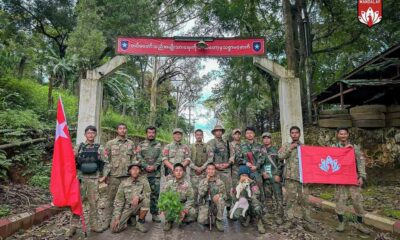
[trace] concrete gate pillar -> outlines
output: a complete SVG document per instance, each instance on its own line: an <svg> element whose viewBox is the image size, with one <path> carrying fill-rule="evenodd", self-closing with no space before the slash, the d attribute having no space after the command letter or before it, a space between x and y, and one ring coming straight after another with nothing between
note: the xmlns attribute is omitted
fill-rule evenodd
<svg viewBox="0 0 400 240"><path fill-rule="evenodd" d="M80 79L80 91L79 104L78 121L76 143L78 144L85 140L84 135L84 129L89 125L93 125L97 127L98 131L96 141L100 143L101 135L101 131L100 120L101 113L103 93L103 84L102 79L106 77L112 73L120 66L125 63L126 63L127 59L125 56L116 56L108 62L101 66L93 70L88 70L85 79Z"/></svg>
<svg viewBox="0 0 400 240"><path fill-rule="evenodd" d="M288 70L282 66L264 57L254 57L253 60L254 65L266 72L279 79L279 84L278 89L279 97L280 119L282 142L282 144L286 142L290 142L291 140L289 132L290 127L296 125L301 129L301 141L304 142L303 129L303 123L301 103L300 88L300 79L295 77L293 72Z"/></svg>

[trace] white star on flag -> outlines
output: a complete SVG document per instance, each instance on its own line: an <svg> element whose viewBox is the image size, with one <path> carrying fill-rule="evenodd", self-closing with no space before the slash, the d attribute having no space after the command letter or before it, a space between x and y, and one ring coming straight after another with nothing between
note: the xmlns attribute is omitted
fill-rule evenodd
<svg viewBox="0 0 400 240"><path fill-rule="evenodd" d="M56 132L56 136L55 141L56 139L56 142L59 137L68 138L65 133L64 130L65 125L66 127L66 123L65 121L61 123L57 123L59 122L57 120Z"/></svg>

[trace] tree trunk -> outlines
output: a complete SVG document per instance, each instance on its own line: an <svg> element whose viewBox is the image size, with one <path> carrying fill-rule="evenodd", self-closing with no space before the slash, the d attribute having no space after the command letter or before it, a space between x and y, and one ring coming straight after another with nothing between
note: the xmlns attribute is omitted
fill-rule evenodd
<svg viewBox="0 0 400 240"><path fill-rule="evenodd" d="M295 47L294 36L293 23L293 19L291 7L290 0L283 0L283 11L285 27L285 44L287 63L287 68L295 73L296 65L296 56Z"/></svg>
<svg viewBox="0 0 400 240"><path fill-rule="evenodd" d="M149 123L150 125L154 125L155 124L156 116L156 107L157 101L156 103L157 97L158 77L158 58L154 56L153 74L150 91L150 108Z"/></svg>
<svg viewBox="0 0 400 240"><path fill-rule="evenodd" d="M48 110L50 110L52 108L53 104L53 96L52 98L53 84L54 77L52 74L49 78L48 89Z"/></svg>

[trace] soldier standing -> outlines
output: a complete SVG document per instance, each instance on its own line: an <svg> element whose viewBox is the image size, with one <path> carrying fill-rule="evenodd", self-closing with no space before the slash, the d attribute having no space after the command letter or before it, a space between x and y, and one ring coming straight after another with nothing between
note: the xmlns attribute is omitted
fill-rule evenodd
<svg viewBox="0 0 400 240"><path fill-rule="evenodd" d="M238 177L239 165L240 148L241 140L241 130L239 129L234 129L232 132L232 136L233 140L234 141L230 142L229 148L230 152L230 156L229 160L232 165L232 186L236 186L239 176Z"/></svg>
<svg viewBox="0 0 400 240"><path fill-rule="evenodd" d="M245 165L241 165L239 169L239 176L238 185L233 190L235 200L235 204L230 213L231 218L235 220L239 219L243 227L247 227L249 226L251 218L253 218L257 224L257 229L260 234L265 234L265 229L262 220L262 205L260 201L260 196L261 192L257 184L253 179L253 175L249 167ZM240 190L240 192L236 191Z"/></svg>
<svg viewBox="0 0 400 240"><path fill-rule="evenodd" d="M174 164L179 163L181 163L185 169L189 165L191 161L190 156L190 149L187 145L182 143L183 130L180 128L175 128L173 131L173 142L165 146L162 153L162 159L163 163L165 166L165 175L168 176L172 173Z"/></svg>
<svg viewBox="0 0 400 240"><path fill-rule="evenodd" d="M302 213L302 217L305 222L304 227L307 231L316 232L313 221L310 216L310 209L308 201L309 192L308 185L300 183L299 170L298 149L297 147L301 145L300 138L300 128L296 126L292 126L290 129L290 135L292 142L284 144L278 152L278 157L281 161L285 161L285 165L284 172L285 179L286 197L287 215L289 227L299 224L294 222L295 214L295 209L301 209Z"/></svg>
<svg viewBox="0 0 400 240"><path fill-rule="evenodd" d="M261 192L260 200L264 198L263 185L263 181L261 175L261 166L264 164L260 158L261 149L262 145L255 142L255 128L250 126L245 129L245 135L246 141L242 142L240 146L240 163L245 165L249 167L253 175L254 180L256 181Z"/></svg>
<svg viewBox="0 0 400 240"><path fill-rule="evenodd" d="M223 216L225 205L226 192L224 183L216 175L216 168L213 163L209 163L206 168L207 176L201 180L198 188L199 188L200 205L199 209L198 222L201 224L209 224L209 211L212 211L214 216L216 215L216 220L215 225L218 231L224 232L223 220ZM212 201L212 206L209 206L209 200Z"/></svg>
<svg viewBox="0 0 400 240"><path fill-rule="evenodd" d="M80 190L85 211L89 213L89 221L92 232L102 232L107 228L102 228L100 222L98 209L99 189L99 183L104 182L106 178L102 176L102 172L104 163L102 160L102 148L100 144L95 143L95 139L97 134L97 130L95 126L88 125L85 129L85 135L86 141L81 143L74 148L74 151L76 160L76 164L80 181ZM66 235L68 237L72 237L75 233L77 228L80 224L80 217L71 213L70 227Z"/></svg>
<svg viewBox="0 0 400 240"><path fill-rule="evenodd" d="M203 132L200 128L195 131L195 137L196 141L191 146L191 162L189 166L191 169L190 174L190 178L194 193L195 204L198 205L198 187L201 179L205 178L206 174L204 173L208 163L212 163L213 159L212 158L213 156L210 148L207 144L203 142Z"/></svg>
<svg viewBox="0 0 400 240"><path fill-rule="evenodd" d="M149 183L146 178L140 177L141 163L134 161L128 168L129 177L124 179L119 186L114 203L113 218L111 224L111 230L114 234L120 232L126 229L128 220L132 219L132 225L136 226L137 230L144 233L148 231L145 225L145 218L150 206L150 197L151 191ZM138 216L138 221L136 221L136 216Z"/></svg>
<svg viewBox="0 0 400 240"><path fill-rule="evenodd" d="M276 219L276 223L280 226L283 222L284 211L283 208L283 197L282 192L281 177L282 173L281 162L277 158L277 150L272 144L272 136L270 132L266 132L262 134L263 144L261 151L261 157L263 164L261 168L262 175L263 181L263 186L266 199L266 205L267 209L272 209L272 204L268 204L268 202L272 203L272 197L275 201Z"/></svg>
<svg viewBox="0 0 400 240"><path fill-rule="evenodd" d="M189 223L195 221L197 217L197 213L194 207L194 196L193 189L189 181L184 180L184 174L185 172L183 164L179 163L175 163L173 167L173 175L166 183L162 191L167 191L171 190L171 191L179 193L181 201L184 205L184 209L181 213L182 222ZM173 222L166 221L164 227L164 231L169 231L172 227Z"/></svg>
<svg viewBox="0 0 400 240"><path fill-rule="evenodd" d="M214 136L214 139L212 139L207 143L210 147L212 152L213 157L213 161L218 171L218 175L225 185L226 191L226 204L229 211L232 202L231 191L232 187L231 164L229 161L229 156L228 143L222 139L223 134L225 133L225 129L220 125L216 125L211 132Z"/></svg>
<svg viewBox="0 0 400 240"><path fill-rule="evenodd" d="M104 176L107 176L108 181L107 204L107 219L108 225L110 224L113 207L114 200L119 186L122 180L126 179L128 175L126 170L131 163L135 160L135 146L133 142L127 138L127 126L123 123L117 124L117 137L114 139L107 142L105 148L104 153L106 162L104 168Z"/></svg>
<svg viewBox="0 0 400 240"><path fill-rule="evenodd" d="M361 191L361 187L366 179L365 163L365 159L361 151L359 146L350 143L349 138L349 132L347 128L338 128L336 132L338 142L332 146L342 148L350 147L348 148L353 148L355 152L358 180L358 186L348 185L336 185L336 200L337 202L335 210L338 216L339 222L339 226L335 229L339 232L343 232L345 228L344 219L343 215L345 211L346 202L349 192L351 198L354 209L357 216L357 221L353 226L362 233L369 234L370 230L362 225L364 212L363 205L362 203L363 199Z"/></svg>
<svg viewBox="0 0 400 240"><path fill-rule="evenodd" d="M143 170L143 175L147 176L151 189L150 213L152 214L152 221L155 222L160 223L159 212L157 206L157 202L159 197L160 191L161 166L162 162L161 149L161 143L156 140L156 129L153 125L146 128L146 140L145 140L139 144L136 150L137 159L140 163Z"/></svg>

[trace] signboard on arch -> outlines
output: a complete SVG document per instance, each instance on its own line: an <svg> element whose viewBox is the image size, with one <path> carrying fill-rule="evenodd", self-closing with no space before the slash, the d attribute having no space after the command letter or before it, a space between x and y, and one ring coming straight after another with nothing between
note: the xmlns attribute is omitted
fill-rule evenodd
<svg viewBox="0 0 400 240"><path fill-rule="evenodd" d="M141 37L118 37L117 42L117 54L138 55L169 56L196 57L229 57L252 56L260 56L265 55L265 38L221 38L199 37L183 37L163 38Z"/></svg>

